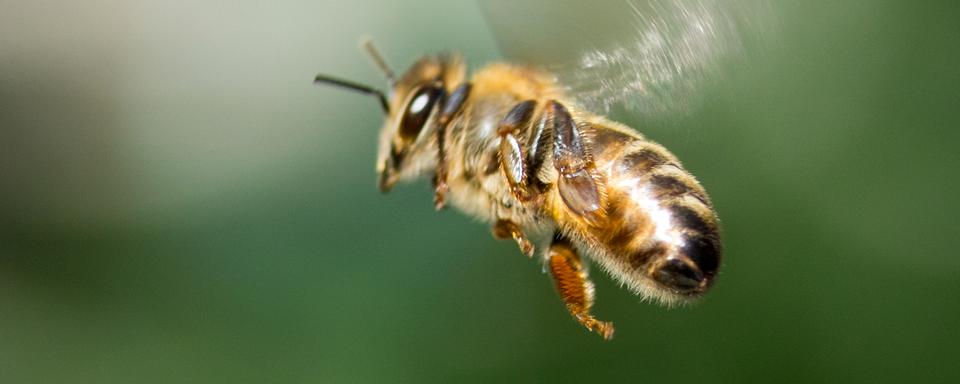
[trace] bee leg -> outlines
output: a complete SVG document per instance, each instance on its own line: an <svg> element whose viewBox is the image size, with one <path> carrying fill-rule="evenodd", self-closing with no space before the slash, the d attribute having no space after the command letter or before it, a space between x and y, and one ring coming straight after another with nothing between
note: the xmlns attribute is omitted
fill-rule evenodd
<svg viewBox="0 0 960 384"><path fill-rule="evenodd" d="M547 261L558 292L570 312L577 321L590 330L598 333L606 340L612 339L614 331L613 323L596 320L590 312L594 297L594 287L582 265L579 256L567 239L557 233L549 248L547 256Z"/></svg>
<svg viewBox="0 0 960 384"><path fill-rule="evenodd" d="M494 224L492 232L495 238L500 239L514 238L522 253L531 258L536 250L533 245L523 233L517 224L509 220L500 219Z"/></svg>
<svg viewBox="0 0 960 384"><path fill-rule="evenodd" d="M523 147L517 138L519 128L528 124L531 118L536 104L535 100L527 100L516 105L511 109L499 124L497 132L500 138L499 158L500 164L512 193L516 199L522 202L530 200L532 196L527 186L527 181L530 177L523 151Z"/></svg>
<svg viewBox="0 0 960 384"><path fill-rule="evenodd" d="M602 195L600 191L595 168L591 155L585 145L580 131L570 114L564 106L553 100L549 100L546 106L546 114L552 122L550 129L553 134L553 164L559 173L558 190L565 205L574 213L594 223L601 218L603 212L601 199Z"/></svg>
<svg viewBox="0 0 960 384"><path fill-rule="evenodd" d="M543 113L538 123L531 127L530 134L526 141L527 145L527 158L526 167L530 176L527 179L527 186L528 190L543 191L545 186L537 176L545 161L548 151L544 149L549 147L550 132L547 130L548 114Z"/></svg>
<svg viewBox="0 0 960 384"><path fill-rule="evenodd" d="M472 87L471 83L463 83L456 88L444 102L438 120L437 138L438 148L438 162L434 182L435 190L434 203L437 210L443 209L445 205L445 194L448 190L447 179L447 165L445 141L446 137L446 129L455 114L459 112L468 96Z"/></svg>

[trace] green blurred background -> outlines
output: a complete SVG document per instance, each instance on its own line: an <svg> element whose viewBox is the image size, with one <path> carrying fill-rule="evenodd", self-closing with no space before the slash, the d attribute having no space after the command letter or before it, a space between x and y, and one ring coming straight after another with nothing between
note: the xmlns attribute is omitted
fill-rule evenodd
<svg viewBox="0 0 960 384"><path fill-rule="evenodd" d="M376 192L373 165L380 116L375 100L310 84L317 71L376 84L383 81L356 47L358 36L370 34L399 71L423 53L446 49L462 50L473 67L502 58L534 62L550 55L573 57L590 45L553 34L562 26L603 35L605 23L586 24L575 16L617 15L624 3L538 2L520 9L506 1L462 2L189 1L1 1L0 14L0 383L279 382L739 382L752 381L955 382L960 380L960 262L957 229L960 25L957 3L783 1L744 19L753 33L698 91L696 107L666 117L616 110L610 113L672 149L708 188L723 220L726 254L719 283L705 301L691 308L667 309L643 303L597 271L598 317L614 321L619 332L612 343L584 331L567 314L538 264L521 256L513 244L492 240L488 227L453 211L433 212L428 182L403 186L385 197Z"/></svg>

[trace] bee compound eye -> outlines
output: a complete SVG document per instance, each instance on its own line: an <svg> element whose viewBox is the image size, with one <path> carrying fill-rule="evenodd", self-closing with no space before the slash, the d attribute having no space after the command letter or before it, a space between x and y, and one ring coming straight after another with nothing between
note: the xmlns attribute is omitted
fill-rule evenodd
<svg viewBox="0 0 960 384"><path fill-rule="evenodd" d="M401 119L398 133L403 140L410 141L417 137L425 125L436 104L442 95L442 88L434 85L427 85L421 87L415 92L406 106Z"/></svg>

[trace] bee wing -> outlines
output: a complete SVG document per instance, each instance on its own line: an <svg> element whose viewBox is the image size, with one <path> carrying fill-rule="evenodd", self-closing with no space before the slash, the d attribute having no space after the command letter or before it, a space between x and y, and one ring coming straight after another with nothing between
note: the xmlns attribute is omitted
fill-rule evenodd
<svg viewBox="0 0 960 384"><path fill-rule="evenodd" d="M722 78L724 68L731 60L743 56L747 40L764 37L771 26L769 7L764 0L628 0L620 2L565 2L561 5L548 0L522 2L488 1L480 4L504 55L512 60L542 66L556 73L573 98L592 111L605 113L618 106L644 113L673 113L687 111L700 100L704 87L712 80Z"/></svg>

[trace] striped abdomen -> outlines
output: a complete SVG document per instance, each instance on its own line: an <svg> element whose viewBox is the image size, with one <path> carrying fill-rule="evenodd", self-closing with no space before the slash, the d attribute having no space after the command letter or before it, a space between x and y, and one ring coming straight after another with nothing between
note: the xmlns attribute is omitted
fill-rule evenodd
<svg viewBox="0 0 960 384"><path fill-rule="evenodd" d="M609 271L643 295L669 302L703 293L711 284L717 272L721 250L716 215L704 190L691 174L682 168L678 160L660 145L629 133L594 124L593 148L598 154L598 168L602 170L606 179L606 216L602 224L588 229L591 235L586 239L597 251L599 260Z"/></svg>

